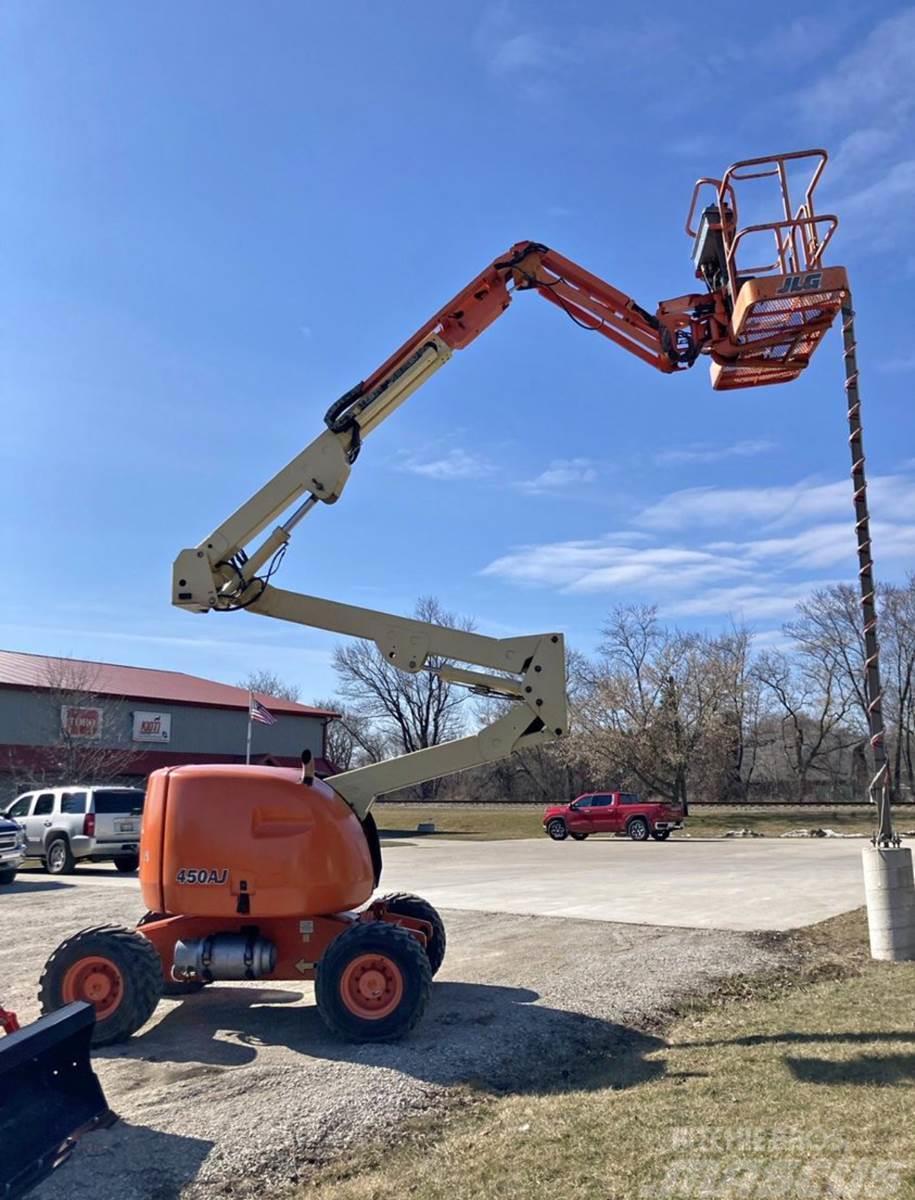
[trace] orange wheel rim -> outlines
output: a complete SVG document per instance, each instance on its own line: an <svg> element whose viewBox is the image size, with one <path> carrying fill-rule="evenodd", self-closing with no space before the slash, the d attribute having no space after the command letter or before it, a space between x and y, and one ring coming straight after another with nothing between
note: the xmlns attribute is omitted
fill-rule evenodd
<svg viewBox="0 0 915 1200"><path fill-rule="evenodd" d="M91 956L79 960L67 970L62 983L62 996L65 1003L84 1001L93 1005L99 1020L109 1017L121 1004L124 993L124 984L122 972L112 960L99 956Z"/></svg>
<svg viewBox="0 0 915 1200"><path fill-rule="evenodd" d="M397 1008L403 998L404 986L402 972L396 962L386 956L378 954L366 954L358 957L348 964L341 978L340 993L344 1004L351 1013L361 1019L378 1020L388 1016Z"/></svg>

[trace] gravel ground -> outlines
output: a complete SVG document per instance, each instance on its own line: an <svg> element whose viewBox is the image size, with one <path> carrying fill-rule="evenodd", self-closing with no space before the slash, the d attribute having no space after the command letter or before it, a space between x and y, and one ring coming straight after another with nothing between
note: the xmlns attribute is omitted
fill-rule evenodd
<svg viewBox="0 0 915 1200"><path fill-rule="evenodd" d="M72 1159L35 1193L36 1200L57 1200L91 1195L98 1200L170 1200L174 1197L251 1197L307 1177L310 1167L368 1138L396 1137L399 1121L446 1104L469 1086L483 1093L562 1087L564 1071L583 1055L642 1044L646 1051L659 1048L651 1029L685 995L709 990L721 977L776 966L778 954L758 936L707 930L686 930L514 915L445 912L450 947L424 1020L408 1040L397 1045L351 1046L333 1040L317 1017L310 985L218 985L179 1001L162 1001L151 1022L125 1046L99 1051L94 1061L110 1103L123 1119L114 1128L84 1137ZM43 962L61 938L87 925L108 921L132 924L142 912L135 882L112 878L103 885L70 887L29 872L0 899L0 995L26 1022L37 1014L36 985Z"/></svg>

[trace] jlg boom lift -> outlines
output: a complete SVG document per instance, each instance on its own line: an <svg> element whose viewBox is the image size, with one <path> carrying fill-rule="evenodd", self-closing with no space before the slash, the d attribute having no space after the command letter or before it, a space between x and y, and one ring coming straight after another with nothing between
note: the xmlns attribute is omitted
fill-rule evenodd
<svg viewBox="0 0 915 1200"><path fill-rule="evenodd" d="M420 1018L446 947L443 925L432 907L417 897L400 895L369 902L378 883L382 858L370 808L378 795L499 758L567 732L563 640L558 633L498 639L279 589L271 582L295 527L314 507L338 501L367 436L442 366L504 314L516 293L536 293L584 328L607 338L665 374L682 372L707 356L715 390L732 390L792 381L805 369L848 294L846 271L822 261L838 219L814 212L814 193L828 155L814 150L738 162L718 180L701 179L694 189L687 224L700 291L661 302L653 313L608 283L539 242L519 242L490 264L374 372L329 407L321 434L198 546L180 552L174 567L173 603L192 612L241 610L365 639L406 673L423 671L431 657L461 664L436 667L442 678L513 700L508 712L474 735L317 781L307 760L302 773L265 767L188 766L156 771L150 778L142 830L140 880L148 913L137 929L91 928L64 942L47 963L40 986L44 1012L79 999L96 1005L95 1041L101 1045L128 1037L148 1019L162 994L227 979L315 980L319 1013L331 1029L352 1040L382 1040L402 1036ZM779 206L774 220L740 227L740 198L748 181L773 187ZM764 262L747 262L746 247L765 238ZM792 199L788 174L806 176L798 204ZM254 550L252 542L291 509Z"/></svg>

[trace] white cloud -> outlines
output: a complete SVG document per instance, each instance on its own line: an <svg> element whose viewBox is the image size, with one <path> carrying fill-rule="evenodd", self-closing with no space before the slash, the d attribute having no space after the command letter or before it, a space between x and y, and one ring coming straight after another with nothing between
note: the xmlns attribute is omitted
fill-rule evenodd
<svg viewBox="0 0 915 1200"><path fill-rule="evenodd" d="M711 463L734 457L742 458L755 456L777 449L777 443L763 439L747 439L725 446L716 446L706 443L695 443L679 448L672 448L658 452L654 456L655 464L662 465L689 463Z"/></svg>
<svg viewBox="0 0 915 1200"><path fill-rule="evenodd" d="M592 460L586 458L554 459L546 469L537 476L529 480L519 481L516 485L518 489L529 494L553 493L597 481L598 471Z"/></svg>
<svg viewBox="0 0 915 1200"><path fill-rule="evenodd" d="M835 183L860 169L891 149L894 145L896 140L895 134L883 128L863 128L853 132L843 139L835 153L830 156L829 177L831 183Z"/></svg>
<svg viewBox="0 0 915 1200"><path fill-rule="evenodd" d="M788 584L783 581L774 581L764 584L750 584L707 589L692 596L663 605L664 615L674 617L731 616L738 620L762 620L785 619L794 614L797 604L818 588L825 586L830 581L806 581Z"/></svg>
<svg viewBox="0 0 915 1200"><path fill-rule="evenodd" d="M559 588L564 591L582 593L600 592L633 587L677 589L713 579L724 579L751 570L736 557L676 546L660 547L627 544L631 536L624 534L598 539L523 546L489 564L482 573L519 583Z"/></svg>
<svg viewBox="0 0 915 1200"><path fill-rule="evenodd" d="M810 519L840 517L852 511L851 486L848 480L824 484L816 484L804 481L796 484L756 488L732 488L698 487L672 493L644 509L637 519L637 524L657 530L677 530L700 527L726 526L742 522L756 522L762 527L778 527ZM876 476L870 483L870 500L876 510L883 505L896 509L915 508L915 480L903 475Z"/></svg>
<svg viewBox="0 0 915 1200"><path fill-rule="evenodd" d="M822 136L821 131L831 129L844 135L824 182L824 194L819 207L837 211L843 217L843 241L854 240L873 250L898 250L898 241L912 232L915 209L915 160L911 155L915 109L915 7L877 22L851 53L842 58L797 97L799 109L808 126Z"/></svg>
<svg viewBox="0 0 915 1200"><path fill-rule="evenodd" d="M502 75L544 67L549 59L549 46L543 37L534 32L521 32L491 43L488 64L493 73Z"/></svg>
<svg viewBox="0 0 915 1200"><path fill-rule="evenodd" d="M850 562L855 552L854 521L850 510L847 521L840 523L817 524L790 536L753 540L741 543L725 542L713 543L707 548L715 552L737 553L749 560L788 563L796 561L804 564L806 568L825 569ZM871 525L871 534L876 554L882 560L897 560L915 557L915 524L902 524L874 521Z"/></svg>
<svg viewBox="0 0 915 1200"><path fill-rule="evenodd" d="M657 603L667 617L731 617L742 620L781 620L791 615L800 599L838 579L853 579L856 565L851 484L847 481L736 489L698 488L672 493L643 511L637 521L651 531L622 530L597 538L523 545L489 563L481 572L519 585L552 589L569 594L600 594L623 600L642 597ZM878 563L891 566L890 576L915 562L915 478L899 474L879 477L870 485L875 511L894 517L872 521L871 531ZM738 536L692 545L694 532L717 526Z"/></svg>
<svg viewBox="0 0 915 1200"><path fill-rule="evenodd" d="M492 474L495 469L491 463L482 456L475 455L461 449L455 449L442 456L431 459L424 459L414 456L406 459L399 464L398 469L427 478L444 481L478 479Z"/></svg>
<svg viewBox="0 0 915 1200"><path fill-rule="evenodd" d="M915 8L908 9L877 24L854 51L842 58L812 86L803 92L800 99L803 110L812 122L842 124L869 120L871 114L879 115L876 124L886 128L894 118L897 122L915 111L915 75L912 64L915 60Z"/></svg>

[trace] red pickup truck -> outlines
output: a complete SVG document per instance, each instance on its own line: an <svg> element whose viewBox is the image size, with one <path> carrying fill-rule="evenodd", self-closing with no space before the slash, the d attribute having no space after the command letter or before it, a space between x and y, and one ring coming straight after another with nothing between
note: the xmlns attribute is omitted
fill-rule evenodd
<svg viewBox="0 0 915 1200"><path fill-rule="evenodd" d="M576 840L583 840L592 833L626 834L634 841L644 841L651 837L658 841L666 840L674 829L682 828L684 815L682 807L662 801L642 801L638 794L623 792L583 794L568 804L547 807L543 816L543 825L547 834L554 840L563 840L569 836Z"/></svg>

